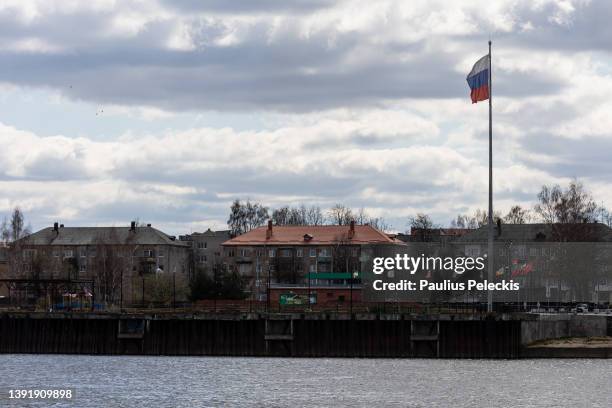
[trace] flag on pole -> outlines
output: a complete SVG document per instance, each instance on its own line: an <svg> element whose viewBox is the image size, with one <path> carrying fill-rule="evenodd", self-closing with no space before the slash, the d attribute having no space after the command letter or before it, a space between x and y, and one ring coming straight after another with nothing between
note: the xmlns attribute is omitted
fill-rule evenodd
<svg viewBox="0 0 612 408"><path fill-rule="evenodd" d="M485 55L476 62L466 79L471 90L471 97L472 103L476 103L479 101L483 101L489 99L489 55Z"/></svg>
<svg viewBox="0 0 612 408"><path fill-rule="evenodd" d="M518 262L513 265L513 269L511 275L512 278L520 276L525 276L534 270L532 262L528 262L520 264L518 264Z"/></svg>

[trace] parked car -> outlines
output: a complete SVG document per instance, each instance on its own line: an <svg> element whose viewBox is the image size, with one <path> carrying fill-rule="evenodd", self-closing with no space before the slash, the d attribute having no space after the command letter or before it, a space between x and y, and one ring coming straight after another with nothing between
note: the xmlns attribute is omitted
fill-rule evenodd
<svg viewBox="0 0 612 408"><path fill-rule="evenodd" d="M579 313L587 313L589 310L589 308L587 304L581 303L576 306L576 312Z"/></svg>

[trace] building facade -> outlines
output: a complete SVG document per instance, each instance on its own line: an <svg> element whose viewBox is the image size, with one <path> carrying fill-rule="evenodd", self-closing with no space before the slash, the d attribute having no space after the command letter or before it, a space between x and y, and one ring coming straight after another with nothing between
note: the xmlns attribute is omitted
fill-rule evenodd
<svg viewBox="0 0 612 408"><path fill-rule="evenodd" d="M12 279L76 281L81 280L93 280L97 299L117 304L120 295L123 303L127 304L137 302L140 298L141 288L135 289L142 282L143 288L146 276L171 274L182 283L187 281L189 248L186 244L148 225L139 227L133 221L130 227L65 227L56 223L53 227L43 229L13 243L10 248L7 277Z"/></svg>
<svg viewBox="0 0 612 408"><path fill-rule="evenodd" d="M503 224L499 223L495 226L494 239L494 267L496 279L512 279L521 283L521 290L510 298L502 298L506 301L535 303L550 302L557 303L590 302L598 304L612 303L612 229L600 223L564 224ZM488 227L485 226L465 234L453 241L457 254L473 257L483 256L487 253L488 237Z"/></svg>
<svg viewBox="0 0 612 408"><path fill-rule="evenodd" d="M223 264L229 270L238 272L247 282L247 287L253 299L266 300L268 287L277 293L279 288L289 293L294 287L296 293L307 289L316 296L319 291L326 291L325 300L341 300L348 286L352 285L359 289L362 270L365 264L363 256L366 247L380 245L401 244L384 233L368 225L355 225L354 221L351 225L335 226L276 226L269 222L267 226L257 228L223 243L224 250ZM334 292L343 293L335 297ZM325 299L318 298L319 303Z"/></svg>
<svg viewBox="0 0 612 408"><path fill-rule="evenodd" d="M189 246L191 252L190 254L191 274L197 271L203 271L208 274L211 274L215 267L223 263L223 248L222 244L231 238L230 231L228 230L213 231L210 229L201 233L197 232L187 235L183 235L178 238Z"/></svg>

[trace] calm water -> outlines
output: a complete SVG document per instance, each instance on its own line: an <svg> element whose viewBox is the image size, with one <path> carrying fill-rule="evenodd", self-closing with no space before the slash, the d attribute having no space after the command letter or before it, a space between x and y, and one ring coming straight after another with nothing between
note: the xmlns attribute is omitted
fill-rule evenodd
<svg viewBox="0 0 612 408"><path fill-rule="evenodd" d="M48 355L0 355L0 406L157 407L225 406L290 407L536 407L612 407L612 360L532 360L510 361L477 360L321 359L167 357L127 357ZM8 388L64 388L75 389L76 395L72 402L29 402L8 400Z"/></svg>

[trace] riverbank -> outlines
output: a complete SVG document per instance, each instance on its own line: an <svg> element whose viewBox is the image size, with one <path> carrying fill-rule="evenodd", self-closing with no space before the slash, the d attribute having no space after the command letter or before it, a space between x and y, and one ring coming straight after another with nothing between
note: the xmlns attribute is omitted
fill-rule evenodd
<svg viewBox="0 0 612 408"><path fill-rule="evenodd" d="M541 358L612 358L612 336L604 336L602 337L573 337L554 339L549 339L537 341L524 348L522 355L526 357Z"/></svg>

